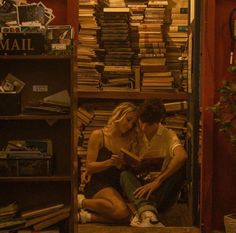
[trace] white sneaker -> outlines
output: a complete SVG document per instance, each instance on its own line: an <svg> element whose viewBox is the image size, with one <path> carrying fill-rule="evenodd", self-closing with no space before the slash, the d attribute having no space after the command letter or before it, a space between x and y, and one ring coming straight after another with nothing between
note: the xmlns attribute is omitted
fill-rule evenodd
<svg viewBox="0 0 236 233"><path fill-rule="evenodd" d="M79 223L84 224L90 222L91 222L91 213L87 211L82 209L82 210L79 211L77 215L77 219Z"/></svg>
<svg viewBox="0 0 236 233"><path fill-rule="evenodd" d="M82 208L82 203L85 198L86 197L82 194L78 194L77 197L78 209L82 209L83 207Z"/></svg>
<svg viewBox="0 0 236 233"><path fill-rule="evenodd" d="M135 227L154 227L158 228L165 227L161 222L157 220L153 221L150 217L146 217L142 219L141 220L137 214L136 214L132 220L130 224L130 226Z"/></svg>

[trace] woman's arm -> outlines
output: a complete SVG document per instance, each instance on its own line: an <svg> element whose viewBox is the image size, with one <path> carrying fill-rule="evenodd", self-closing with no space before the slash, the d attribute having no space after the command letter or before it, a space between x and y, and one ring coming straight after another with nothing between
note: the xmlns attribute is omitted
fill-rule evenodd
<svg viewBox="0 0 236 233"><path fill-rule="evenodd" d="M103 137L101 130L97 130L93 131L90 137L88 144L87 158L86 163L87 172L88 174L92 174L100 172L114 166L118 166L119 160L118 156L114 155L109 159L104 161L99 162L95 161L97 160L98 153L102 143Z"/></svg>

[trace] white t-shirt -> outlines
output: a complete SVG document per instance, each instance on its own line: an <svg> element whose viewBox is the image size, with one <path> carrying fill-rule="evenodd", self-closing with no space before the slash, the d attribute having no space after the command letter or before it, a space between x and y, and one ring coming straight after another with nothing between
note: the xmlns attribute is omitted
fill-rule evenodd
<svg viewBox="0 0 236 233"><path fill-rule="evenodd" d="M181 145L181 143L175 132L165 127L161 124L160 123L157 131L150 141L149 141L144 134L142 142L140 148L140 154L141 158L152 158L163 157L164 161L162 166L162 170L164 170L167 166L173 157L173 151L176 147Z"/></svg>

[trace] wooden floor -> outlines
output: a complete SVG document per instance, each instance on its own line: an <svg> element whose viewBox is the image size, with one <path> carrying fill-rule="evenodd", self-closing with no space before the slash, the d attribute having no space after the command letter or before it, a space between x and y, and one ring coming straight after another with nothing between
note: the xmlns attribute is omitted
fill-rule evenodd
<svg viewBox="0 0 236 233"><path fill-rule="evenodd" d="M176 203L174 206L165 213L160 215L159 217L161 222L166 226L173 227L190 227L192 226L192 222L191 218L190 209L186 203Z"/></svg>
<svg viewBox="0 0 236 233"><path fill-rule="evenodd" d="M127 226L107 226L96 224L85 224L81 225L82 224L78 225L78 232L81 233L200 233L200 231L198 228L192 227L175 227L155 228L139 228Z"/></svg>
<svg viewBox="0 0 236 233"><path fill-rule="evenodd" d="M108 225L102 224L97 224L93 223L89 224L79 224L78 227L78 232L81 233L200 233L200 229L193 227L191 227L191 220L189 212L189 209L186 203L184 204L177 203L170 209L165 213L160 215L160 219L162 223L167 227L163 228L138 228L127 226Z"/></svg>

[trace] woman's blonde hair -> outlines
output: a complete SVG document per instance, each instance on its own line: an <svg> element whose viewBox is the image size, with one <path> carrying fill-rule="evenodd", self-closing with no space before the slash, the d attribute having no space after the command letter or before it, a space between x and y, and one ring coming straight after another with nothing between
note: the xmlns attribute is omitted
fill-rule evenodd
<svg viewBox="0 0 236 233"><path fill-rule="evenodd" d="M137 112L137 108L133 103L129 102L123 102L121 103L114 109L110 118L107 125L108 127L115 123L119 122L128 114L126 113L133 112Z"/></svg>
<svg viewBox="0 0 236 233"><path fill-rule="evenodd" d="M111 116L108 121L107 125L105 128L105 134L109 135L111 131L110 130L114 125L115 124L121 121L128 113L133 112L138 112L138 109L133 103L129 102L122 102L114 109ZM134 124L134 127L130 129L127 133L131 136L130 146L129 150L130 149L134 147L137 147L138 139L138 129Z"/></svg>

